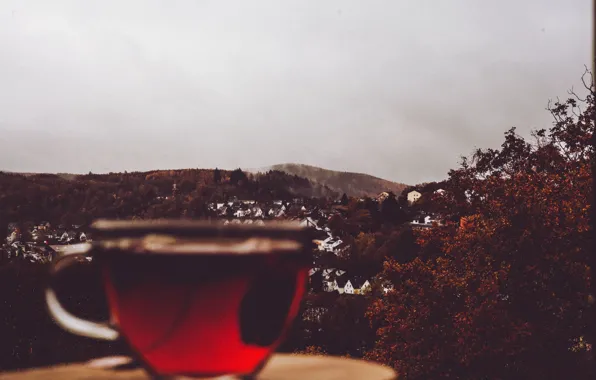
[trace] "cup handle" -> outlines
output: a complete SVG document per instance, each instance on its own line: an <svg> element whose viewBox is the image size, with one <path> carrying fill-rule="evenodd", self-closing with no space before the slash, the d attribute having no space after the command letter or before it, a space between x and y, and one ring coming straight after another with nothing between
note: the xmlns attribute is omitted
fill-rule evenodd
<svg viewBox="0 0 596 380"><path fill-rule="evenodd" d="M70 252L65 252L63 257L59 258L53 265L50 271L50 281L46 288L45 293L46 302L48 310L53 319L60 327L69 332L78 335L101 340L116 341L119 337L119 332L107 323L98 323L85 320L75 316L67 311L60 303L52 286L55 279L61 271L77 262L77 259L84 257L91 250L91 245L87 245L84 249Z"/></svg>

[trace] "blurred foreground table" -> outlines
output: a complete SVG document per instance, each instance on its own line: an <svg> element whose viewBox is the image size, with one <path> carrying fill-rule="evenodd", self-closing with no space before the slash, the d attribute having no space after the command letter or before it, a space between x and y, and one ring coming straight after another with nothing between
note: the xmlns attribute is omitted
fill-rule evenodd
<svg viewBox="0 0 596 380"><path fill-rule="evenodd" d="M269 361L265 367L255 379L260 380L396 380L397 376L393 370L387 367L365 361L338 357L286 354L276 354ZM68 364L44 368L23 370L14 372L0 373L0 380L84 380L105 380L109 379L120 380L147 380L151 377L141 368L130 368L132 361L129 357L111 357L94 360L86 363ZM235 379L230 377L221 377L218 379Z"/></svg>

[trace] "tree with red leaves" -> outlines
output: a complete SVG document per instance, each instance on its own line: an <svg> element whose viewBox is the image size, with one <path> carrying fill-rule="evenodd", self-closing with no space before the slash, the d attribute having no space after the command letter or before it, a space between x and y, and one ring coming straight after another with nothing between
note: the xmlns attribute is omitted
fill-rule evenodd
<svg viewBox="0 0 596 380"><path fill-rule="evenodd" d="M594 363L591 359L589 325L595 323L590 308L591 287L590 260L592 239L588 222L593 190L591 168L594 163L594 147L590 144L594 131L595 108L593 75L587 70L583 77L588 96L582 98L572 91L569 100L548 105L555 121L551 128L534 132L530 143L510 129L500 149L479 149L456 170L450 171L441 207L451 223L418 233L418 242L421 247L420 256L411 262L401 263L391 259L385 263L381 277L393 285L393 290L376 298L368 311L369 318L378 327L375 347L367 354L367 358L391 365L408 378L537 378L586 378L594 375ZM468 217L468 223L459 224L461 217Z"/></svg>

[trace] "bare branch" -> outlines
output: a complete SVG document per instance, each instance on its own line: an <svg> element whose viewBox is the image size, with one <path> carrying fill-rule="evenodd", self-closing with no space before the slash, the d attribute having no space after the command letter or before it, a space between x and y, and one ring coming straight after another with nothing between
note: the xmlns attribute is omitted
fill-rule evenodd
<svg viewBox="0 0 596 380"><path fill-rule="evenodd" d="M570 90L567 91L568 94L573 96L574 97L579 101L582 102L586 102L587 98L581 98L574 90L573 85Z"/></svg>
<svg viewBox="0 0 596 380"><path fill-rule="evenodd" d="M584 65L585 69L585 71L582 76L581 79L583 84L585 88L593 94L594 94L594 80L592 71L586 66L588 65ZM586 83L585 77L588 76L589 74L589 84Z"/></svg>

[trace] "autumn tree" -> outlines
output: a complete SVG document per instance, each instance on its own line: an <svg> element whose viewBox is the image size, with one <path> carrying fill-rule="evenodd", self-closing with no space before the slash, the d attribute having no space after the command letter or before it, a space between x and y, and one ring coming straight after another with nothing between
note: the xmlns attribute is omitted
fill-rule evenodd
<svg viewBox="0 0 596 380"><path fill-rule="evenodd" d="M187 194L196 189L197 184L189 179L183 179L180 183L178 187L179 191L183 194Z"/></svg>
<svg viewBox="0 0 596 380"><path fill-rule="evenodd" d="M383 223L393 224L397 224L402 223L406 220L406 215L402 208L398 203L394 193L389 193L389 195L383 200L381 204L380 209L381 216Z"/></svg>
<svg viewBox="0 0 596 380"><path fill-rule="evenodd" d="M590 360L589 326L594 323L589 305L591 237L588 220L593 191L590 168L594 163L594 148L589 142L593 137L595 112L593 78L588 71L584 76L587 92L585 99L575 95L565 102L555 102L548 107L555 120L552 128L535 131L529 142L510 129L500 149L479 149L457 169L450 172L443 206L449 220L474 215L474 222L464 228L451 224L420 233L418 240L422 251L416 260L404 263L391 259L386 262L380 277L394 285L394 290L376 298L367 314L377 327L377 343L367 357L393 366L408 378L588 378L594 376L594 362Z"/></svg>
<svg viewBox="0 0 596 380"><path fill-rule="evenodd" d="M248 179L245 173L239 168L231 172L230 177L230 183L234 185L239 185L248 181Z"/></svg>

